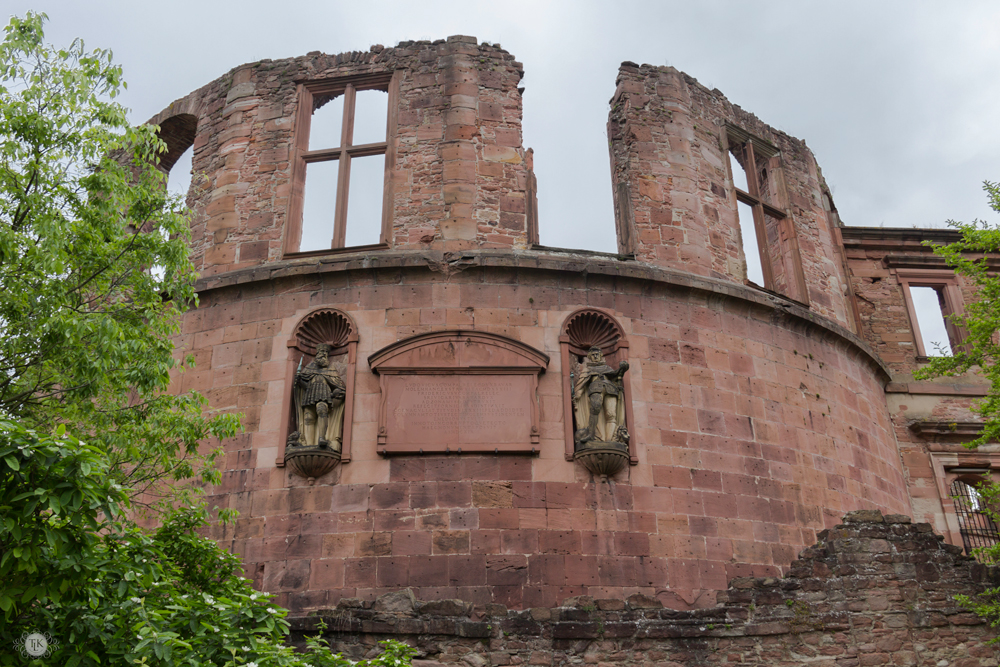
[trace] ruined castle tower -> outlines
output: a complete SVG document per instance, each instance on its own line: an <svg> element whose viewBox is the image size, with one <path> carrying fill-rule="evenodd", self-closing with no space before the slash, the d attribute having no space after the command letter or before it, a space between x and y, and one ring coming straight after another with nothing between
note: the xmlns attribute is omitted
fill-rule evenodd
<svg viewBox="0 0 1000 667"><path fill-rule="evenodd" d="M467 36L333 55L318 54L241 66L174 103L155 118L170 149L164 167L193 145L193 257L199 272L200 307L186 314L178 348L196 358L197 369L177 375L177 389L204 391L213 409L244 413L245 434L224 443L223 481L209 500L240 512L239 520L213 536L242 557L255 584L298 613L409 586L422 599L456 598L517 608L551 606L575 594L613 599L641 592L675 608L710 605L732 576L777 575L848 510L920 511L945 525L948 497L909 479L907 466L933 477L928 446L906 429L909 408L885 398L917 355L892 357L888 347L914 338L905 321L894 337L871 323L874 310L855 296L883 266L886 242L858 232L848 242L815 159L804 143L767 125L675 68L622 64L608 124L618 254L540 248L532 152L521 144L521 64L504 50ZM748 261L762 276L747 280Z"/></svg>

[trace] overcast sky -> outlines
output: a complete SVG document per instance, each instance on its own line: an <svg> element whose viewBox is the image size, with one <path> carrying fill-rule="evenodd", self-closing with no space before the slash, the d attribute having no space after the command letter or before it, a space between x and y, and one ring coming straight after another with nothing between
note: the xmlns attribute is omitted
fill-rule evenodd
<svg viewBox="0 0 1000 667"><path fill-rule="evenodd" d="M499 43L525 65L524 146L534 148L539 190L541 240L545 245L615 251L606 128L608 106L618 66L622 60L678 67L778 129L805 140L815 153L846 224L874 226L940 226L948 219L999 218L990 212L980 187L983 179L1000 180L1000 2L832 2L695 2L475 1L339 2L175 0L155 3L132 0L6 0L7 12L44 11L50 16L47 40L59 45L81 36L89 47L111 47L130 84L123 101L141 123L173 101L243 63L301 55L314 50L336 53L418 39L437 39L460 33Z"/></svg>

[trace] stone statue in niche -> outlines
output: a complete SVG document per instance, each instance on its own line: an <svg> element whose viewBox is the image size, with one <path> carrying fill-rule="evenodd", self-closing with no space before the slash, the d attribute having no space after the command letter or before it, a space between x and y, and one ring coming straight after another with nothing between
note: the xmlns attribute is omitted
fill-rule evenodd
<svg viewBox="0 0 1000 667"><path fill-rule="evenodd" d="M332 365L329 356L330 345L319 343L314 360L296 372L293 393L298 430L289 435L288 445L292 447L306 447L341 452L346 386L340 372Z"/></svg>
<svg viewBox="0 0 1000 667"><path fill-rule="evenodd" d="M591 346L585 359L576 368L573 394L574 412L577 428L574 439L577 448L611 444L627 447L629 437L625 416L623 377L629 367L628 361L621 361L617 369L611 368L607 363L600 348Z"/></svg>

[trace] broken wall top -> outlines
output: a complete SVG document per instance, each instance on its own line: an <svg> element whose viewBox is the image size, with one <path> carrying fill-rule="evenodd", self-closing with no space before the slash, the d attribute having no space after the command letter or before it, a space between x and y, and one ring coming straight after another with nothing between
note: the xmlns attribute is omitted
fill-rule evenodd
<svg viewBox="0 0 1000 667"><path fill-rule="evenodd" d="M626 62L619 70L608 126L619 252L634 253L638 260L738 283L747 281L747 239L741 237L737 201L759 200L760 206L753 219L764 275L765 288L808 305L813 311L852 327L845 269L835 228L839 225L815 158L803 142L773 128L728 101L718 90L710 90L672 67L641 66ZM734 172L742 167L747 173L749 192L739 195L734 184Z"/></svg>
<svg viewBox="0 0 1000 667"><path fill-rule="evenodd" d="M360 91L366 87L389 92L390 110L385 147L376 155L387 154L383 220L367 219L361 223L381 231L378 247L400 249L525 248L527 241L525 196L530 180L530 152L522 148L520 82L523 66L503 49L460 36L434 42L403 42L395 48L372 47L370 51L330 55L315 52L303 57L246 64L176 102L150 121L160 125L171 152L162 161L168 168L189 145L194 145L193 178L187 201L194 211L193 250L196 267L204 276L298 256L303 186L332 189L339 187L335 177L326 181L306 180L303 156L311 150L306 130L312 109L302 108L310 96L315 107L325 103L323 85L352 85ZM327 211L332 236L334 210ZM335 170L342 160L329 160Z"/></svg>
<svg viewBox="0 0 1000 667"><path fill-rule="evenodd" d="M162 162L168 169L188 145L194 145L193 178L188 201L194 212L192 248L197 269L205 276L276 262L344 252L411 251L436 253L482 249L531 250L538 241L536 194L531 151L522 147L520 82L523 66L502 48L459 36L445 40L400 43L397 47L333 55L315 52L302 57L243 65L175 103L155 117L171 150ZM765 274L763 288L796 301L850 329L855 328L833 206L814 157L804 143L770 127L675 69L625 63L620 70L609 119L612 183L620 256L738 284L746 283L746 263L731 169L742 161L746 145L756 150L761 206L755 220ZM317 222L302 210L305 195L323 188L349 204L362 195L350 186L351 175L317 179L318 165L345 171L339 165L375 155L386 157L381 219L356 220L379 242L346 248L339 204L327 210L332 247L303 252L301 224ZM386 90L389 99L386 138L379 146L318 150L310 144L308 130L312 112L347 88Z"/></svg>

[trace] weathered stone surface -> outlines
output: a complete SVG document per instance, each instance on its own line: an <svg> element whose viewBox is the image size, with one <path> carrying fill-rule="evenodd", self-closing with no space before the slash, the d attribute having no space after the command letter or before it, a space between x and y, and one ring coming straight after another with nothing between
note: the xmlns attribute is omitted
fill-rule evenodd
<svg viewBox="0 0 1000 667"><path fill-rule="evenodd" d="M975 400L985 394L987 387L977 375L914 382L912 373L926 363L923 354L936 354L933 349L920 350L919 316L926 322L962 311L964 305L976 300L976 287L973 281L953 273L928 244L945 245L959 241L960 235L954 230L853 228L841 228L845 255L858 314L859 331L893 373L893 381L886 387L901 458L906 468L914 520L929 522L953 544L962 544L951 485L961 477L962 483L976 484L978 474L963 474L949 471L964 468L983 469L1000 467L1000 453L964 449L961 443L970 441L980 434L979 417L971 409ZM916 288L933 289L942 308L939 314L926 309L914 311ZM946 330L947 342L953 347L960 344L964 333L950 321L942 318L937 323ZM995 255L989 259L991 266L997 263Z"/></svg>
<svg viewBox="0 0 1000 667"><path fill-rule="evenodd" d="M884 520L882 513L877 510L855 510L845 515L844 520L845 523L858 523L883 522Z"/></svg>
<svg viewBox="0 0 1000 667"><path fill-rule="evenodd" d="M165 129L171 156L188 142L194 149L192 252L201 275L199 308L184 314L178 352L195 356L198 368L175 377L174 390L204 392L213 411L243 412L246 433L225 442L220 485L210 492L209 502L241 511L234 527L213 527L211 535L240 555L255 584L298 613L408 588L421 600L461 600L476 610L468 616L419 616L440 635L457 636L460 622L532 609L518 627L542 635L550 622L591 623L580 607L564 618L557 606L568 598L588 598L602 614L620 612L615 602L638 593L673 609L710 608L718 593L749 617L745 603L770 604L791 592L780 575L793 574L802 594L821 596L830 578L857 577L868 557L878 557L882 575L910 582L943 582L940 563L899 561L892 542L869 524L858 535L832 528L847 511L866 508L889 513L888 527L911 540L930 538L931 525L906 526L896 515L911 512L939 530L950 499L937 497L950 481L934 476L979 454L917 444L912 415L924 411L939 420L960 420L972 395L966 386L953 385L951 398L929 401L905 375L918 365L898 268L922 250L916 233L858 232L842 227L812 154L804 144L764 123L672 68L622 65L609 125L619 232L635 232L633 256L531 246L536 208L530 151L521 146L521 65L498 46L461 39L247 64L175 103L156 119ZM519 455L457 453L452 441L441 451L382 457L380 435L381 381L363 361L376 350L430 332L489 332L537 349L552 363L538 376L532 442ZM396 75L394 162L388 168L386 248L297 254L289 221L301 184L291 182L300 114L299 82ZM283 466L296 361L288 356L290 332L311 312L336 307L354 319L358 362L343 380L353 383L352 457L310 484ZM604 481L590 476L563 451L570 399L560 342L567 317L579 309L598 309L622 325L631 369L621 381L631 390L629 434L635 463ZM779 149L774 203L794 227L771 230L768 252L776 251L774 291L745 285L731 173L734 163L723 144L741 131ZM785 250L797 242L806 294L792 294L797 267ZM829 605L891 605L890 595ZM944 438L950 421L935 426L934 437ZM808 548L829 528L819 553Z"/></svg>
<svg viewBox="0 0 1000 667"><path fill-rule="evenodd" d="M883 378L877 365L849 333L824 320L813 325L805 308L781 310L777 326L761 326L758 317L774 311L768 297L740 286L577 254L528 253L515 257L494 250L462 253L463 269L447 274L410 252L379 255L383 268L374 271L358 258L309 266L303 273L258 281L252 268L231 279L206 278L200 286L202 308L187 315L185 339L205 365L178 378L180 388L204 390L215 408L248 413L248 434L227 443L223 482L212 501L242 508L232 545L284 603L322 605L325 596L368 598L402 587L412 588L418 598L457 598L479 605L494 603L513 609L555 606L570 596L623 599L636 591L677 608L709 605L731 577L776 576L815 540L815 531L873 496L885 512L903 512L908 502L888 415L880 411ZM421 331L455 327L493 328L549 354L551 366L538 380L540 447L546 457L477 455L403 456L380 460L376 450L380 387L362 360L381 346ZM634 415L647 423L639 433L647 457L608 484L577 476L575 464L562 458L563 398L558 342L563 319L575 309L605 298L625 304L639 299L627 320L634 368L643 367L643 381L632 384ZM288 349L282 330L291 330L317 304L350 313L357 325L359 361L355 375L354 458L308 488L274 465L284 411L286 358L252 361L261 350ZM781 445L784 413L772 412L750 424L741 405L765 405L763 395L802 395L805 384L825 396L843 424L861 424L833 432L824 418L798 427L804 434L794 450ZM661 334L676 319L724 323L728 333L709 344L679 343ZM831 441L878 465L856 470L848 460L829 460L830 472L813 467ZM302 561L310 571L296 591L282 586L276 572L288 561ZM837 494L818 494L804 481L829 474L852 480ZM677 354L660 361L644 357L651 345L672 343ZM757 366L768 367L769 379L750 378ZM298 262L283 262L273 270L299 270ZM689 395L699 395L703 408L688 408ZM730 424L734 434L701 432ZM737 337L745 351L730 349ZM771 476L779 468L790 477Z"/></svg>
<svg viewBox="0 0 1000 667"><path fill-rule="evenodd" d="M752 137L762 156L766 152L779 157L764 164L772 177L762 192L762 199L789 212L788 219L761 216L766 241L758 259L771 279L765 287L798 300L808 300L814 312L849 326L851 314L845 287L848 280L837 241L828 230L839 221L822 203L831 200L829 190L806 143L771 127L752 114L730 103L719 90L710 90L694 78L671 67L642 66L635 68L623 64L619 70L608 126L619 251L649 263L741 283L747 278L747 263L738 215L735 174L742 169L737 157L726 150ZM774 187L776 171L785 188Z"/></svg>
<svg viewBox="0 0 1000 667"><path fill-rule="evenodd" d="M379 596L375 601L373 608L376 611L400 613L407 613L412 612L415 608L416 601L412 589L406 589L389 593Z"/></svg>
<svg viewBox="0 0 1000 667"><path fill-rule="evenodd" d="M454 616L468 616L472 609L472 604L461 600L453 599L451 600L443 600L431 601L420 604L418 610L421 615Z"/></svg>
<svg viewBox="0 0 1000 667"><path fill-rule="evenodd" d="M730 599L714 608L682 611L643 607L631 599L627 610L623 601L598 600L594 609L583 596L567 601L579 606L526 612L510 611L488 623L462 622L446 633L435 633L431 623L401 612L382 619L366 637L332 625L325 635L335 649L353 656L379 638L419 635L420 667L460 662L470 667L494 665L645 664L693 664L724 667L736 663L753 667L780 667L804 664L835 665L901 664L934 667L954 664L963 667L995 667L997 650L986 642L997 633L953 601L956 593L974 594L983 588L977 577L983 568L969 558L953 553L936 539L924 540L925 532L896 518L886 522L881 515L856 513L829 534L834 537L809 549L795 568L804 574L781 579L770 577L737 579L720 597ZM878 553L853 551L854 546L867 540L885 541L892 558L934 565L940 576L934 583L886 572ZM843 556L859 554L849 575L836 575L835 566ZM292 619L296 631L306 632L313 627L307 618ZM349 606L350 612L363 618L372 612Z"/></svg>
<svg viewBox="0 0 1000 667"><path fill-rule="evenodd" d="M625 609L625 601L614 599L600 599L596 601L597 608L603 611L621 611Z"/></svg>
<svg viewBox="0 0 1000 667"><path fill-rule="evenodd" d="M655 598L640 594L635 594L628 597L626 601L627 604L630 609L655 609L662 608L663 606L662 602Z"/></svg>

